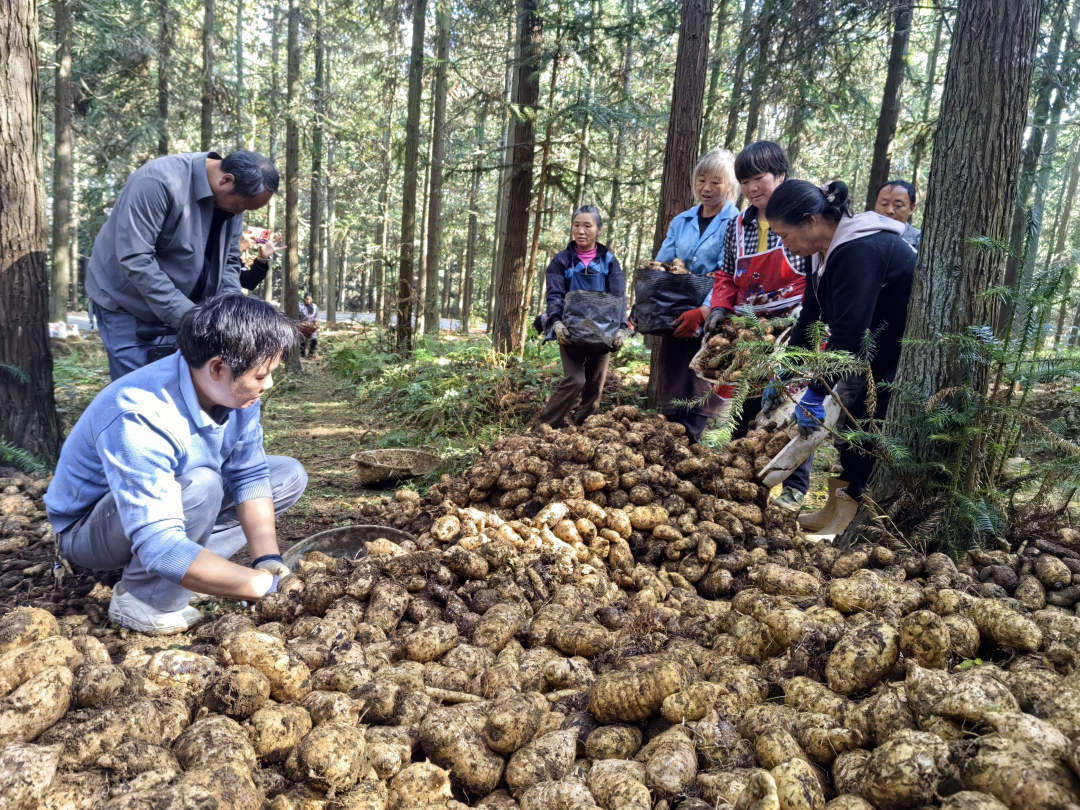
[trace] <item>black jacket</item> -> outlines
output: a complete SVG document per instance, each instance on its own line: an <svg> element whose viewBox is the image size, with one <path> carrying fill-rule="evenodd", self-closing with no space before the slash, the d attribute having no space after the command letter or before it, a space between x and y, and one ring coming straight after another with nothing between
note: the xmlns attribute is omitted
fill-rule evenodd
<svg viewBox="0 0 1080 810"><path fill-rule="evenodd" d="M820 278L812 274L807 283L801 312L790 341L791 345L809 349L808 328L817 321L825 322L831 331L826 345L829 350L843 350L861 357L867 329L875 336L875 351L870 365L876 382L892 381L898 366L917 254L898 234L890 232L878 232L839 245L829 255L827 267Z"/></svg>
<svg viewBox="0 0 1080 810"><path fill-rule="evenodd" d="M271 266L268 261L256 258L247 268L243 268L240 273L240 283L242 288L252 292L265 278Z"/></svg>
<svg viewBox="0 0 1080 810"><path fill-rule="evenodd" d="M554 256L546 269L547 287L546 299L547 327L549 331L554 323L561 320L565 296L571 287L565 273L579 262L574 243L570 242L567 248ZM605 281L605 292L623 296L625 305L626 286L624 276L617 258L611 253L611 266ZM597 243L597 256L595 261L604 262L609 252L605 245ZM627 326L626 314L624 305L622 322L623 329Z"/></svg>

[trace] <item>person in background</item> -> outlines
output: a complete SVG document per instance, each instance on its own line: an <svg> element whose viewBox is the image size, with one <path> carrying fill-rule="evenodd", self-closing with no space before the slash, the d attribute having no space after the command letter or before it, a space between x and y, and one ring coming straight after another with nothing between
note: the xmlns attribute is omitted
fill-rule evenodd
<svg viewBox="0 0 1080 810"><path fill-rule="evenodd" d="M183 315L198 303L223 292L239 291L241 266L239 245L244 213L264 207L279 188L279 176L272 162L260 154L241 150L224 157L212 151L159 157L138 168L128 178L98 236L86 272L86 291L95 309L99 332L108 356L110 372L113 381L175 350L175 332Z"/></svg>
<svg viewBox="0 0 1080 810"><path fill-rule="evenodd" d="M563 426L567 416L580 397L580 401L574 413L573 422L579 425L598 409L606 377L609 360L609 354L578 355L569 347L570 333L561 320L566 293L575 290L592 290L616 294L625 298L625 279L618 260L605 246L597 241L602 227L602 218L596 206L586 205L574 212L572 219L572 239L567 248L554 256L546 269L547 288L546 306L548 337L558 340L565 377L557 385L549 400L533 420L533 428L546 424L557 428ZM623 306L623 320L615 335L614 350L618 351L625 339L627 323Z"/></svg>
<svg viewBox="0 0 1080 810"><path fill-rule="evenodd" d="M801 434L808 435L824 420L826 381L855 420L884 419L898 365L917 255L903 238L904 224L873 211L852 216L846 184L836 180L820 188L806 181L790 181L779 188L769 201L767 212L771 225L791 251L803 257L819 256L789 345L810 349L810 327L820 320L828 325L830 332L825 349L862 356L864 337L868 332L875 336L875 349L869 365L877 389L874 414L867 413L867 377L861 373L838 380L813 380L795 412ZM799 521L806 529L823 534L842 534L854 517L872 471L875 459L866 447L845 444L840 448L843 477L830 482L828 503L822 510L800 514Z"/></svg>
<svg viewBox="0 0 1080 810"><path fill-rule="evenodd" d="M875 212L906 225L901 238L917 251L921 241L921 231L913 227L910 222L916 204L916 191L913 185L903 180L893 179L882 185L877 192Z"/></svg>
<svg viewBox="0 0 1080 810"><path fill-rule="evenodd" d="M266 277L270 270L274 254L280 249L279 236L257 228L249 228L244 230L239 239L239 248L242 263L246 266L240 271L240 285L244 290L253 291ZM247 264L244 260L248 251L258 245L257 256Z"/></svg>
<svg viewBox="0 0 1080 810"><path fill-rule="evenodd" d="M675 217L670 224L667 235L656 257L657 262L669 262L678 257L692 274L702 276L716 272L724 256L724 239L729 223L738 213L734 201L737 190L733 155L729 150L715 149L706 154L696 165L692 179L697 205ZM717 418L724 401L714 393L710 395L712 385L690 369L690 362L702 345L701 328L710 312L712 296L710 291L701 307L688 310L679 316L673 337L661 340L659 351L659 388L660 410L670 421L684 425L693 444L699 442L709 419ZM687 410L673 404L675 400L702 402Z"/></svg>
<svg viewBox="0 0 1080 810"><path fill-rule="evenodd" d="M263 300L233 291L192 306L180 319L177 352L126 375L100 392L79 419L64 444L55 475L43 499L60 553L73 563L96 572L123 569L122 580L114 587L108 617L142 633L161 635L186 631L201 619L201 612L190 605L193 592L243 600L256 599L276 589L277 579L289 573L277 544L275 517L296 503L306 488L307 474L296 459L264 454L259 397L273 386L273 372L298 340L297 324ZM252 568L228 561L246 544L251 551Z"/></svg>
<svg viewBox="0 0 1080 810"><path fill-rule="evenodd" d="M301 323L310 324L309 330L304 330L305 338L301 344L301 357L305 357L305 350L308 357L314 357L318 346L318 319L319 311L317 306L314 302L311 294L307 294L300 306Z"/></svg>
<svg viewBox="0 0 1080 810"><path fill-rule="evenodd" d="M716 333L738 305L768 319L788 316L801 304L810 261L791 251L768 221L765 212L772 195L786 180L789 166L786 154L778 144L768 141L758 141L745 147L735 159L735 174L749 205L743 212L730 220L727 227L720 269L716 274L711 300L711 311L705 323L706 338ZM809 486L812 456L788 477L776 505L792 510L798 509ZM740 418L733 431L732 439L745 436L762 407L762 397L746 398Z"/></svg>

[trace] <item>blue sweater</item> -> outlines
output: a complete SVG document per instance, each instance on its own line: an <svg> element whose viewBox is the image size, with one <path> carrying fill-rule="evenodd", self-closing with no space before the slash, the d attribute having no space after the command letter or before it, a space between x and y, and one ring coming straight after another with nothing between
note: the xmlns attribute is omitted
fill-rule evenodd
<svg viewBox="0 0 1080 810"><path fill-rule="evenodd" d="M64 444L57 470L44 499L55 533L60 534L90 512L111 489L126 534L133 542L132 552L151 570L178 584L202 547L186 536L180 485L177 478L200 466L218 472L237 504L272 495L264 451L259 402L243 410L218 409L213 417L200 407L187 363L178 352L127 375L107 386L84 412Z"/></svg>
<svg viewBox="0 0 1080 810"><path fill-rule="evenodd" d="M701 205L695 206L672 219L666 238L654 260L661 262L669 262L676 258L680 259L691 273L699 276L714 272L719 268L724 252L724 239L728 222L738 214L738 208L728 200L709 225L703 235L699 232L698 215ZM711 303L711 291L702 304L707 305Z"/></svg>

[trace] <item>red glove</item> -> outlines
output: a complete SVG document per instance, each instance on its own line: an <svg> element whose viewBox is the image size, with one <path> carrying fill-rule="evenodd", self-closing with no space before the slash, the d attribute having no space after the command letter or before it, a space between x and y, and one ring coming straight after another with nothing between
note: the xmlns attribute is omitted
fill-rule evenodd
<svg viewBox="0 0 1080 810"><path fill-rule="evenodd" d="M674 332L674 336L680 338L693 338L697 331L703 324L705 320L705 315L700 307L684 311L676 320L677 327Z"/></svg>

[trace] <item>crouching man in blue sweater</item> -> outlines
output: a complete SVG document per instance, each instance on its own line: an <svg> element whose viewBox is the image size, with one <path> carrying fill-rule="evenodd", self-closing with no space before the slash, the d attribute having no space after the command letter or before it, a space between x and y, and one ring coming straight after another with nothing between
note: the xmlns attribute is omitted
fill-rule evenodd
<svg viewBox="0 0 1080 810"><path fill-rule="evenodd" d="M193 592L244 600L257 599L276 589L279 578L288 573L277 546L275 516L292 506L305 490L308 476L297 459L264 455L259 397L271 387L275 369L300 338L296 325L279 310L256 298L230 292L198 304L183 316L178 329L178 352L122 377L105 388L82 415L64 445L55 476L44 499L62 553L69 561L92 570L123 569L122 580L114 587L109 618L141 632L162 635L186 631L201 619L201 612L189 604ZM249 568L228 561L247 543L255 567Z"/></svg>

